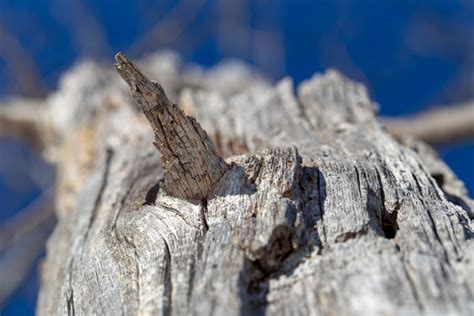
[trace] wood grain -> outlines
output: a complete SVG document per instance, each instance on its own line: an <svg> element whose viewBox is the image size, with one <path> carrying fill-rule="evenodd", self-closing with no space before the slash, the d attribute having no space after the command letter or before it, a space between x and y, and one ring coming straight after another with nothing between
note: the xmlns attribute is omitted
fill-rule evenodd
<svg viewBox="0 0 474 316"><path fill-rule="evenodd" d="M170 195L184 199L199 200L206 199L228 168L222 158L218 156L211 141L204 130L193 118L188 116L174 104L170 103L161 85L148 79L122 54L118 53L116 57L116 69L130 87L132 96L139 106L152 126L155 136L155 144L160 152L165 174L164 188Z"/></svg>
<svg viewBox="0 0 474 316"><path fill-rule="evenodd" d="M317 75L299 85L295 96L291 80L285 79L272 88L244 89L230 96L219 93L219 90L180 88L180 104L201 123L214 141L218 152L226 157L227 171L219 171L221 178L210 192L210 184L201 180L204 191L193 191L196 196L205 197L201 204L172 193L181 189L171 188L162 166L169 169L166 161L161 162L157 151L150 145L156 135L149 133L149 125L141 123L139 112L129 111L131 101L125 97L101 117L96 162L84 184L79 189L74 210L63 216L48 243L48 255L42 273L42 287L37 308L38 315L462 315L474 314L474 246L472 229L472 201L456 176L423 144L417 141L398 143L381 127L365 88L333 71ZM171 125L157 134L173 138L173 127L199 130L176 107L170 105L159 86L144 79L138 73L124 74L149 121L164 121L168 116L180 124ZM159 146L162 160L181 157L167 152L187 142ZM110 83L109 92L123 97L124 87ZM200 145L205 155L219 161L207 145ZM102 94L89 95L84 101L97 100ZM191 161L193 167L210 165Z"/></svg>

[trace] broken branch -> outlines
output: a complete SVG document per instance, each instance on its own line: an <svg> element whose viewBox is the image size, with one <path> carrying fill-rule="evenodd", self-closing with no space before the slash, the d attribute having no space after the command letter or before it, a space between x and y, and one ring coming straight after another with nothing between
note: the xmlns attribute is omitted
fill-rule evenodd
<svg viewBox="0 0 474 316"><path fill-rule="evenodd" d="M169 101L161 85L150 80L137 69L135 65L126 58L122 53L117 53L115 68L130 87L132 96L141 109L152 126L155 136L155 143L161 154L162 164L166 172L165 177L164 189L168 194L180 198L192 200L201 200L207 198L228 168L223 159L217 153L207 134L193 118L188 116L174 104Z"/></svg>

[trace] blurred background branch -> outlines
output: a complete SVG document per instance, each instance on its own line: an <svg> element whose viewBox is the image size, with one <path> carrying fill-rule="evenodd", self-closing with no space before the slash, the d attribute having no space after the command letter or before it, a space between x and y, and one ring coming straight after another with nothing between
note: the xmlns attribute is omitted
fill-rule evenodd
<svg viewBox="0 0 474 316"><path fill-rule="evenodd" d="M106 56L107 54L111 54L110 50L103 27L90 10L86 1L76 0L72 1L52 0L51 2L52 14L55 18L58 21L68 30L77 49L78 55L82 58L100 58Z"/></svg>
<svg viewBox="0 0 474 316"><path fill-rule="evenodd" d="M25 49L17 38L0 25L0 59L4 59L5 62L13 75L12 79L16 81L25 95L31 97L45 97L47 90L42 80L35 62L30 52Z"/></svg>
<svg viewBox="0 0 474 316"><path fill-rule="evenodd" d="M45 102L37 99L13 99L8 102L0 103L0 136L13 138L25 142L34 149L41 153L45 147L50 145L56 142L56 137L55 132L49 123L50 115L46 108Z"/></svg>
<svg viewBox="0 0 474 316"><path fill-rule="evenodd" d="M193 1L179 1L174 8L141 36L130 46L129 51L135 55L139 55L161 47L165 47L174 41L177 41L182 34L186 32L186 30L196 18L208 1L204 0L197 0Z"/></svg>
<svg viewBox="0 0 474 316"><path fill-rule="evenodd" d="M4 305L6 301L15 291L19 287L30 272L39 255L44 252L45 243L51 232L56 222L54 210L53 196L52 189L48 189L37 201L33 202L30 206L2 225L0 229L0 275L2 275L0 287L0 306Z"/></svg>
<svg viewBox="0 0 474 316"><path fill-rule="evenodd" d="M384 124L387 128L389 132L397 138L409 137L410 136L417 138L433 146L435 146L455 144L462 141L466 141L474 139L474 101L470 101L462 104L438 107L415 116L387 119L384 120Z"/></svg>

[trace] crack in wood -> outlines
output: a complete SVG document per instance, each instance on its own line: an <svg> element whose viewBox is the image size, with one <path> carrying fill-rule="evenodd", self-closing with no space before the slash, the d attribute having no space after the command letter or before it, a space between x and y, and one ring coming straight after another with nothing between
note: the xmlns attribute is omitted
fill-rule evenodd
<svg viewBox="0 0 474 316"><path fill-rule="evenodd" d="M318 199L320 211L320 218L322 233L323 239L324 237L324 242L327 242L327 239L326 226L324 222L324 212L325 214L324 203L326 194L325 183L324 175L320 169L318 169L317 175L318 195Z"/></svg>
<svg viewBox="0 0 474 316"><path fill-rule="evenodd" d="M208 201L205 199L204 198L201 204L200 213L202 221L202 222L204 229L204 235L206 234L209 229L209 227L206 219L207 207Z"/></svg>
<svg viewBox="0 0 474 316"><path fill-rule="evenodd" d="M163 314L166 315L171 315L172 311L172 294L173 288L172 279L171 272L172 274L171 265L171 255L168 243L164 237L162 237L164 243L165 249L165 258L164 258L166 263L164 272L165 278L165 284L164 282L165 288L165 295L163 303Z"/></svg>
<svg viewBox="0 0 474 316"><path fill-rule="evenodd" d="M66 298L67 302L66 307L67 305L67 312L68 316L75 316L74 298L74 294L72 289L71 288L70 292Z"/></svg>
<svg viewBox="0 0 474 316"><path fill-rule="evenodd" d="M155 205L160 188L161 184L161 181L160 181L156 183L147 191L144 203L141 205Z"/></svg>
<svg viewBox="0 0 474 316"><path fill-rule="evenodd" d="M399 229L398 222L398 209L401 204L397 203L395 208L389 211L385 205L385 199L384 186L380 172L377 166L374 169L375 171L379 188L382 211L378 219L378 224L384 235L388 239L394 239Z"/></svg>

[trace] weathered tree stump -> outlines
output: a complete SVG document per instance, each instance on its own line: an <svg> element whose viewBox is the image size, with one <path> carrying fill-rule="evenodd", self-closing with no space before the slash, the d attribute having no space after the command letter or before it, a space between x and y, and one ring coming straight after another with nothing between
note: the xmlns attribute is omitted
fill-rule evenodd
<svg viewBox="0 0 474 316"><path fill-rule="evenodd" d="M295 97L291 80L285 79L272 88L259 78L247 78L241 86L228 82L232 89L213 89L212 74L202 74L201 80L189 82L172 62L163 81L171 99L179 98L179 107L171 104L160 85L150 81L123 56L119 54L117 67L152 127L125 93L125 86L114 73L86 65L69 75L57 93L47 101L59 145L55 149L59 175L56 200L59 222L47 245L47 257L42 268L42 285L37 311L39 315L69 314L76 315L106 314L111 315L235 315L239 314L310 315L474 314L474 250L472 223L472 204L462 184L427 146L415 140L395 141L376 119L376 106L368 97L365 88L331 70L300 84ZM149 66L144 68L160 77L163 73Z"/></svg>

